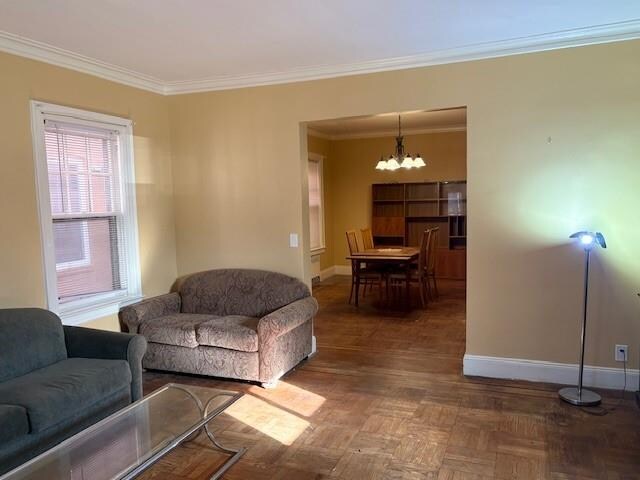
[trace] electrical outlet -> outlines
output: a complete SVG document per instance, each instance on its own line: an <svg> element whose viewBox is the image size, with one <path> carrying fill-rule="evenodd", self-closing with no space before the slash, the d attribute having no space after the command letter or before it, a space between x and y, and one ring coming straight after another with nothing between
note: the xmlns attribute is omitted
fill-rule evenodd
<svg viewBox="0 0 640 480"><path fill-rule="evenodd" d="M626 361L628 358L628 345L615 345L615 361L622 362Z"/></svg>

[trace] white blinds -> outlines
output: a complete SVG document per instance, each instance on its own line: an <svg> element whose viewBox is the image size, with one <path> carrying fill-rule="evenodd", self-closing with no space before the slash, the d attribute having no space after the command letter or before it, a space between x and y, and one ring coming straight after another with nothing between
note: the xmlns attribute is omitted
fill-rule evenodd
<svg viewBox="0 0 640 480"><path fill-rule="evenodd" d="M60 303L95 294L123 290L127 288L126 267L126 252L124 248L121 196L120 151L118 130L45 120L45 145L55 252L57 288Z"/></svg>
<svg viewBox="0 0 640 480"><path fill-rule="evenodd" d="M322 209L321 172L321 166L320 162L314 161L308 161L309 197L309 214L310 236L310 248L313 249L321 248L323 245L322 221L323 215Z"/></svg>

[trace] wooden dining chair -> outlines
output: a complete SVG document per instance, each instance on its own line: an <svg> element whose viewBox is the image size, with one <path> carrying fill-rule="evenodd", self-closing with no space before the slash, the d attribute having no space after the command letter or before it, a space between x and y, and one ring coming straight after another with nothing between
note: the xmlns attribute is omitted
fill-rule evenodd
<svg viewBox="0 0 640 480"><path fill-rule="evenodd" d="M410 283L417 283L419 288L420 298L422 307L426 308L429 296L428 291L429 287L428 282L428 246L431 240L433 229L425 229L422 235L418 259L416 267L410 271ZM406 272L395 272L388 275L388 285L391 284L392 288L402 287L406 282Z"/></svg>
<svg viewBox="0 0 640 480"><path fill-rule="evenodd" d="M363 246L365 250L371 249L375 249L374 242L371 228L367 227L361 229L361 234L363 242Z"/></svg>
<svg viewBox="0 0 640 480"><path fill-rule="evenodd" d="M378 285L380 297L382 294L382 283L384 276L382 272L371 270L373 269L367 267L358 269L356 260L351 260L352 274L351 291L350 289L349 303L351 303L355 292L357 298L358 293L356 290L357 280L363 287L363 296L365 296L367 286L371 289L374 285ZM352 255L361 251L358 242L356 230L348 230L346 234L349 252ZM356 297L356 304L358 303Z"/></svg>
<svg viewBox="0 0 640 480"><path fill-rule="evenodd" d="M439 235L439 227L435 227L429 230L431 230L427 248L426 272L427 282L427 292L430 299L433 298L437 299L439 295L436 278L436 269L437 261L436 263ZM432 296L431 283L433 283L433 294Z"/></svg>

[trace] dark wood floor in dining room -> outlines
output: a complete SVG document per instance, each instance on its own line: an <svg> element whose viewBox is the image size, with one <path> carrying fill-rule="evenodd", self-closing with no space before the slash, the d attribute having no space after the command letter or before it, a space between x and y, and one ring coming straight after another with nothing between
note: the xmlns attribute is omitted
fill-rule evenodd
<svg viewBox="0 0 640 480"><path fill-rule="evenodd" d="M288 374L273 391L245 383L222 381L201 377L146 372L144 383L146 394L169 381L243 391L247 394L225 414L212 422L219 439L232 447L247 446L249 451L226 475L224 479L412 479L463 480L506 479L640 479L640 414L630 394L622 401L619 392L603 391L608 415L593 416L556 399L557 386L462 377L461 372L465 341L465 290L462 282L441 282L441 298L426 309L404 313L375 309L376 295L368 295L358 310L346 302L350 288L347 277L332 277L313 290L321 306L315 325L319 353ZM202 436L176 449L144 474L145 479L205 479L218 467L225 457L211 450Z"/></svg>

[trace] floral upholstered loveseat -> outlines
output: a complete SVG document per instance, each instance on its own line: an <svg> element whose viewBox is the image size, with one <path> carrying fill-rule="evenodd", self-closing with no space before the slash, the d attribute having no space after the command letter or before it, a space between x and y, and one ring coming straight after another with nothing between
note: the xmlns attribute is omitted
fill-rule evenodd
<svg viewBox="0 0 640 480"><path fill-rule="evenodd" d="M272 386L285 373L311 354L313 318L318 308L316 300L311 296L308 287L300 280L275 272L240 269L222 269L196 273L178 280L171 292L122 308L119 315L122 326L130 333L140 333L147 339L148 347L143 363L144 368L256 381L266 386Z"/></svg>

